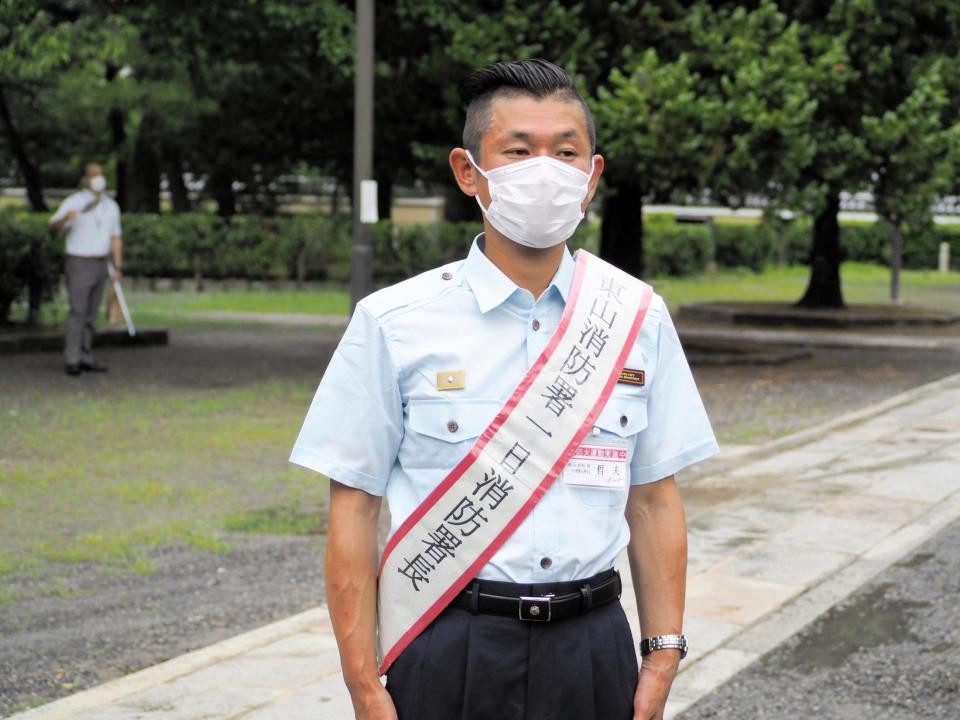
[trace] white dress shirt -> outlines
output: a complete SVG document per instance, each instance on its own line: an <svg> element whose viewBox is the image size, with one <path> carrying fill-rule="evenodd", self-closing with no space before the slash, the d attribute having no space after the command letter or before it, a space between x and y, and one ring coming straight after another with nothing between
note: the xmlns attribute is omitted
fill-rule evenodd
<svg viewBox="0 0 960 720"><path fill-rule="evenodd" d="M105 193L101 193L99 201L94 193L85 189L66 197L51 218L50 224L62 219L72 210L77 211L74 219L66 223L66 253L73 256L86 257L104 257L109 255L111 248L111 236L121 236L120 211L116 202Z"/></svg>
<svg viewBox="0 0 960 720"><path fill-rule="evenodd" d="M483 254L480 235L466 259L423 274L362 299L322 379L291 455L291 461L374 495L386 495L392 514L392 533L461 460L544 349L561 319L576 263L567 251L551 284L538 299L514 284ZM644 385L616 384L588 439L627 446L629 484L653 483L717 452L717 443L665 304L656 294L625 366L644 373ZM483 579L528 583L584 579L611 567L630 537L624 514L628 486L610 489L577 487L557 479L527 518L477 575ZM454 391L437 390L437 372L465 371L465 388Z"/></svg>

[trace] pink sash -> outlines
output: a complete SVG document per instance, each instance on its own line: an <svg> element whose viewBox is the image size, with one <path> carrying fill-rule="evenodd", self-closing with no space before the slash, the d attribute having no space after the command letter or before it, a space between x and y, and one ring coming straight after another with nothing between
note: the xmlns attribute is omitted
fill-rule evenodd
<svg viewBox="0 0 960 720"><path fill-rule="evenodd" d="M596 420L618 379L643 322L652 297L650 286L581 249L576 255L576 271L563 316L547 346L493 420L467 454L401 525L384 549L379 571L378 612L380 671L382 675L405 648L477 574L518 527L551 486Z"/></svg>

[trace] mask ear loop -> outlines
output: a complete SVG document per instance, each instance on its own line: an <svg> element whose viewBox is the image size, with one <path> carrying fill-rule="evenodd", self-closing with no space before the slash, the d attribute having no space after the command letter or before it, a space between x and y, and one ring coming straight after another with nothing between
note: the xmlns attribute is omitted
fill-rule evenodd
<svg viewBox="0 0 960 720"><path fill-rule="evenodd" d="M465 149L465 153L469 161L474 168L485 178L489 179L487 173L483 171L473 157L469 149Z"/></svg>
<svg viewBox="0 0 960 720"><path fill-rule="evenodd" d="M468 160L480 175L489 181L489 176L480 167L473 157L469 149L466 149L465 152ZM475 198L484 216L486 216L488 209L484 207L480 199L479 192L475 197ZM494 200L491 195L491 206Z"/></svg>

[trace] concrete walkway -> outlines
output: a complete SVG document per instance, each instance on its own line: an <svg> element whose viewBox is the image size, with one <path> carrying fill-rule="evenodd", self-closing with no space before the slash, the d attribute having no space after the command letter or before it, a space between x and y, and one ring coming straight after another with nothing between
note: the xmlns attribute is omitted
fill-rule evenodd
<svg viewBox="0 0 960 720"><path fill-rule="evenodd" d="M687 499L690 530L690 562L685 630L693 647L674 685L666 717L672 717L795 632L960 515L960 373L825 424L753 450L730 453L712 461L712 472L698 472L695 479L682 484ZM345 720L354 716L339 671L337 651L325 610L318 608L17 716L18 720L197 720L205 718L256 720ZM636 614L630 594L623 595L636 632Z"/></svg>

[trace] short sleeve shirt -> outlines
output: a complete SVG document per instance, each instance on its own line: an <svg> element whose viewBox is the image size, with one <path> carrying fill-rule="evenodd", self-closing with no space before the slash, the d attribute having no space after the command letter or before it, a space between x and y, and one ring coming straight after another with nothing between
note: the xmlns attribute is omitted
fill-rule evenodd
<svg viewBox="0 0 960 720"><path fill-rule="evenodd" d="M423 274L376 293L360 302L316 392L291 456L291 461L389 501L393 532L460 461L500 409L548 343L562 316L576 263L567 251L551 284L539 298L518 287L483 254L481 235L465 260ZM629 485L655 482L716 453L718 446L666 306L655 294L625 367L643 371L643 385L618 383L587 437L600 443L605 440L627 446ZM606 489L578 487L558 479L477 576L483 579L528 583L561 581L588 577L610 568L630 537L624 514L628 487ZM463 370L466 387L452 391L437 388L437 374Z"/></svg>
<svg viewBox="0 0 960 720"><path fill-rule="evenodd" d="M88 190L83 190L66 197L51 218L50 224L63 219L72 210L76 212L75 218L66 225L66 254L82 257L105 257L110 253L112 236L121 236L120 212L117 203L105 194L101 194L98 202L96 195Z"/></svg>

